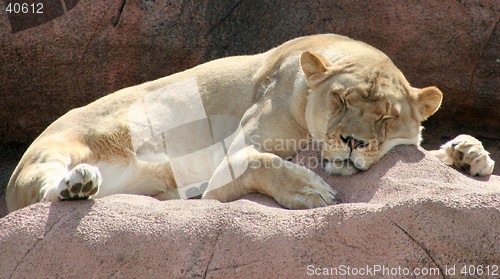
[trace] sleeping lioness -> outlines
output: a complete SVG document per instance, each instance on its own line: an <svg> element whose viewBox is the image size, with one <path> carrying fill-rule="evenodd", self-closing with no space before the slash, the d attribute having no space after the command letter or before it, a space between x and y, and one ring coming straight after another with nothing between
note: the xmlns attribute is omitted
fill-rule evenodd
<svg viewBox="0 0 500 279"><path fill-rule="evenodd" d="M231 201L253 191L268 195L284 207L292 209L321 207L338 203L337 193L312 171L287 161L312 140L322 143L322 164L327 172L338 175L348 175L367 170L395 145L418 145L421 140L421 123L439 109L443 95L437 87L414 88L385 54L369 45L342 36L327 34L297 38L261 54L225 58L209 62L179 73L118 91L83 107L71 110L53 123L33 142L20 161L9 182L6 195L8 210L12 211L37 202L97 198L117 193L148 195L161 200L201 196L205 199ZM488 175L492 173L494 163L479 141L463 134L432 153L446 163L461 168L471 175Z"/></svg>

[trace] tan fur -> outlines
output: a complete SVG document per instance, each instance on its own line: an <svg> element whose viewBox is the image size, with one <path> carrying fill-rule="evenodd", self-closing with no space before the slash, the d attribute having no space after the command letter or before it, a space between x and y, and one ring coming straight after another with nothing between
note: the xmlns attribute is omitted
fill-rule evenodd
<svg viewBox="0 0 500 279"><path fill-rule="evenodd" d="M394 146L400 144L420 144L420 123L434 113L441 105L442 93L435 87L420 89L411 87L403 75L385 54L366 44L340 36L327 34L298 38L264 53L251 56L230 57L209 62L180 73L115 92L84 107L72 110L50 125L32 144L24 155L9 181L6 197L8 209L12 211L40 201L57 201L63 198L77 198L98 197L114 193L126 193L148 195L161 199L179 198L170 162L143 162L138 157L142 151L134 147L129 116L131 106L139 100L144 100L149 93L186 80L195 79L206 115L227 115L239 119L247 145L234 156L233 160L247 160L250 167L239 177L222 187L209 187L202 197L228 201L236 199L249 192L258 192L269 195L286 208L310 208L337 203L336 193L320 178L309 170L286 161L304 147L310 137L323 142L322 156L327 162L326 170L336 174L350 174L369 168ZM107 168L112 175L101 177L101 171ZM451 154L439 154L446 162ZM477 173L483 175L492 172L488 170ZM182 98L184 92L178 92L178 98ZM120 173L128 175L120 180ZM119 180L123 185L112 185ZM183 140L196 142L196 138Z"/></svg>

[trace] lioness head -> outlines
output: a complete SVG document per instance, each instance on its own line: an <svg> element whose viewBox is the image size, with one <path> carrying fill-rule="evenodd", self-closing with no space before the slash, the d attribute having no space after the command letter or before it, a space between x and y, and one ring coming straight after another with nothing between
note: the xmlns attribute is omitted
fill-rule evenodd
<svg viewBox="0 0 500 279"><path fill-rule="evenodd" d="M411 87L403 75L385 55L357 57L347 57L331 62L321 55L313 52L306 52L301 55L300 61L309 89L305 114L308 129L313 138L322 142L322 157L325 170L331 174L348 175L368 169L393 147L402 144L420 144L421 122L436 112L442 102L442 92L434 86L421 89Z"/></svg>

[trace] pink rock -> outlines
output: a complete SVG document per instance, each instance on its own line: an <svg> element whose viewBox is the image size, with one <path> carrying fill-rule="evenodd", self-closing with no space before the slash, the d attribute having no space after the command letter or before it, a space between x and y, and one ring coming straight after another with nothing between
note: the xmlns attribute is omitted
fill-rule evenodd
<svg viewBox="0 0 500 279"><path fill-rule="evenodd" d="M370 277L412 277L404 274L416 268L444 274L454 267L457 276L464 265L498 265L500 246L498 235L500 228L500 177L492 176L481 179L474 179L444 165L419 147L397 147L368 171L349 177L327 177L328 182L341 192L345 203L318 209L293 211L282 209L270 198L255 194L231 203L203 200L177 200L161 202L149 197L117 195L98 200L51 203L40 203L14 212L0 219L0 269L4 278L140 278L308 278L309 273L336 272L340 278L343 272L374 272L379 268L383 269ZM316 152L302 152L296 160L315 156Z"/></svg>

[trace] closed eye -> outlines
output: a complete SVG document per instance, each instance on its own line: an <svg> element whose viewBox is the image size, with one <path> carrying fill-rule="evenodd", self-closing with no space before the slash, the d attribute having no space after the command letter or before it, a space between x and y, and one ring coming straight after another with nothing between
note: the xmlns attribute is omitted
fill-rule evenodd
<svg viewBox="0 0 500 279"><path fill-rule="evenodd" d="M346 109L348 105L347 101L345 99L338 95L335 96L341 101L339 102L341 102L344 109Z"/></svg>
<svg viewBox="0 0 500 279"><path fill-rule="evenodd" d="M398 115L395 115L386 114L382 115L379 115L378 120L378 121L382 120L391 119L397 119L398 117Z"/></svg>

